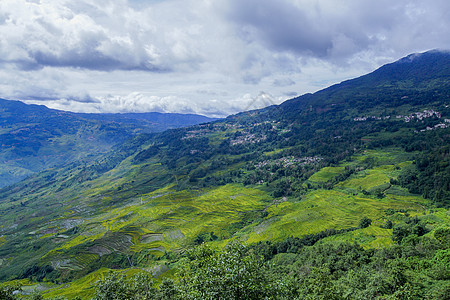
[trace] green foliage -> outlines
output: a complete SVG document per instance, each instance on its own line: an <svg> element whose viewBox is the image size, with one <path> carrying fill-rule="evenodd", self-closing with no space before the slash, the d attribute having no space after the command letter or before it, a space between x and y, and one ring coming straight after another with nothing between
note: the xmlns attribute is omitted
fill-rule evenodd
<svg viewBox="0 0 450 300"><path fill-rule="evenodd" d="M107 299L114 300L145 299L152 299L157 291L153 286L154 284L153 279L148 273L144 272L139 273L129 278L118 272L112 272L103 279L95 283L95 287L96 291L93 300L103 300Z"/></svg>
<svg viewBox="0 0 450 300"><path fill-rule="evenodd" d="M401 243L404 238L412 234L419 236L421 236L428 232L425 225L416 217L414 218L409 218L405 220L405 223L398 224L393 227L393 235L392 239L396 242Z"/></svg>
<svg viewBox="0 0 450 300"><path fill-rule="evenodd" d="M362 218L359 223L359 228L366 228L371 225L372 221L371 219L365 216L365 217Z"/></svg>
<svg viewBox="0 0 450 300"><path fill-rule="evenodd" d="M194 243L197 245L199 245L205 242L214 241L218 239L218 237L213 233L215 232L211 232L209 233L202 233L197 236L194 240Z"/></svg>
<svg viewBox="0 0 450 300"><path fill-rule="evenodd" d="M435 204L439 207L448 207L450 204L450 162L449 155L450 151L448 135L439 136L430 134L427 138L427 148L416 156L415 164L401 172L398 180L401 185L409 189L410 192L415 193L422 194L425 198L432 199Z"/></svg>
<svg viewBox="0 0 450 300"><path fill-rule="evenodd" d="M268 279L264 271L264 267L262 261L253 255L247 255L246 248L239 244L231 244L222 251L218 252L206 247L198 247L188 253L190 260L182 270L179 286L179 291L181 298L186 299L263 299L270 296L273 291L270 288Z"/></svg>
<svg viewBox="0 0 450 300"><path fill-rule="evenodd" d="M310 234L305 236L301 238L295 237L289 237L282 241L275 243L269 241L259 242L250 246L256 254L262 256L266 260L270 260L274 255L284 253L298 253L303 247L307 246L311 246L324 238L356 230L358 228L354 227L353 228L341 229L342 230L329 229L320 232L316 234Z"/></svg>
<svg viewBox="0 0 450 300"><path fill-rule="evenodd" d="M164 278L159 287L157 294L156 299L165 300L174 300L178 298L178 292L177 288L173 279L169 278Z"/></svg>
<svg viewBox="0 0 450 300"><path fill-rule="evenodd" d="M393 222L391 220L387 220L384 226L384 228L388 229L392 229L393 225Z"/></svg>
<svg viewBox="0 0 450 300"><path fill-rule="evenodd" d="M445 250L437 250L432 260L431 269L429 273L430 276L437 280L450 280L450 249L446 248Z"/></svg>
<svg viewBox="0 0 450 300"><path fill-rule="evenodd" d="M435 229L434 236L444 247L450 248L450 227L441 227L436 230Z"/></svg>
<svg viewBox="0 0 450 300"><path fill-rule="evenodd" d="M27 278L38 281L39 282L43 281L44 278L51 279L56 277L59 275L58 273L52 266L48 265L42 266L34 265L30 267L29 266L26 270L25 269L20 277L21 278Z"/></svg>
<svg viewBox="0 0 450 300"><path fill-rule="evenodd" d="M13 300L18 299L17 294L18 291L19 293L22 289L22 287L20 285L16 284L8 285L10 284L0 284L0 299L5 300Z"/></svg>
<svg viewBox="0 0 450 300"><path fill-rule="evenodd" d="M31 293L30 299L33 300L43 300L43 296L42 295L39 291L35 290Z"/></svg>

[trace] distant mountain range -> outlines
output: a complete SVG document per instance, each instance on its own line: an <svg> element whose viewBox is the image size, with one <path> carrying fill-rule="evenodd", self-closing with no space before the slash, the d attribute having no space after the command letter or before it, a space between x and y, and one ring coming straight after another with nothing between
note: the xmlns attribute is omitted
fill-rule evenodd
<svg viewBox="0 0 450 300"><path fill-rule="evenodd" d="M18 101L0 99L0 187L17 182L30 175L48 168L57 166L92 154L103 153L111 149L111 147L141 133L160 132L164 130L203 123L215 120L204 116L189 114L139 113L111 114L81 114L50 109L44 106L34 105L28 105Z"/></svg>

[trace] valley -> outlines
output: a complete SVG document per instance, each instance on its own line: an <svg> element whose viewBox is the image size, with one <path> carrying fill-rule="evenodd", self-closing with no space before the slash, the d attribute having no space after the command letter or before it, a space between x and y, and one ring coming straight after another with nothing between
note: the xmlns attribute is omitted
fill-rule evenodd
<svg viewBox="0 0 450 300"><path fill-rule="evenodd" d="M39 172L49 168L58 167L71 162L81 160L92 155L103 154L111 150L114 145L119 144L136 135L142 133L160 132L168 129L192 125L215 120L207 117L196 115L168 114L159 113L99 114L88 114L74 113L49 109L42 105L27 105L19 101L0 99L0 187L10 185Z"/></svg>

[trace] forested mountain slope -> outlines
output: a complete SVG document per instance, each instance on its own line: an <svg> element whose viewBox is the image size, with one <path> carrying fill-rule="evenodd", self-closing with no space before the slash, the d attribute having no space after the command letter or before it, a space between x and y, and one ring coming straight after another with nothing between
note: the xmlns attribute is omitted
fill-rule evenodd
<svg viewBox="0 0 450 300"><path fill-rule="evenodd" d="M269 270L267 290L267 298L281 298L275 279L276 275L297 274L291 282L286 281L285 299L322 296L331 293L335 299L372 298L411 293L432 299L449 292L448 273L439 269L448 257L448 246L445 242L450 222L448 210L450 198L450 74L449 53L435 51L410 56L356 79L264 109L243 113L210 123L138 136L114 147L109 154L42 172L23 181L0 190L0 279L28 278L35 281L72 282L63 289L49 290L47 295L88 296L95 294L91 282L104 277L105 269L126 269L129 276L137 269L149 270L157 278L173 278L179 295L193 299L217 261L240 263L255 259L249 270ZM187 250L204 243L220 248L235 241L251 245L246 249L218 252L204 248L191 252ZM423 267L420 276L411 275L419 264ZM205 288L213 294L220 283ZM369 276L365 264L378 271ZM434 266L444 273L433 276ZM409 257L416 259L417 265L405 260ZM410 289L417 281L423 284ZM376 281L385 285L376 287ZM385 275L386 281L377 280ZM241 252L240 257L230 255Z"/></svg>
<svg viewBox="0 0 450 300"><path fill-rule="evenodd" d="M139 133L148 132L155 132L202 123L214 120L203 116L193 115L151 113L127 114L80 114L49 109L44 106L28 105L18 101L0 99L0 187L15 183L30 175L48 168L57 166L93 154L104 153L112 149L111 147L124 141Z"/></svg>

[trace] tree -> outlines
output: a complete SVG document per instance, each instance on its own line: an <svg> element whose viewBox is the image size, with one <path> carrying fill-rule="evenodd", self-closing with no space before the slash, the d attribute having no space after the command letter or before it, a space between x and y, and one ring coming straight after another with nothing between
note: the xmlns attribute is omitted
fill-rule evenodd
<svg viewBox="0 0 450 300"><path fill-rule="evenodd" d="M274 290L270 288L269 279L265 272L265 266L261 259L252 254L249 254L246 247L237 243L229 245L222 251L216 251L207 246L202 245L190 251L188 254L190 261L186 264L181 273L181 279L178 285L180 295L182 299L263 299L269 297L270 292Z"/></svg>
<svg viewBox="0 0 450 300"><path fill-rule="evenodd" d="M431 277L432 277L438 280L450 280L450 249L446 249L444 250L438 250L435 254L432 260L432 265L430 273Z"/></svg>
<svg viewBox="0 0 450 300"><path fill-rule="evenodd" d="M153 287L153 278L146 272L142 272L137 274L130 278L127 278L124 274L117 272L113 272L111 271L105 278L96 282L96 288L94 300L102 300L106 299L111 300L146 299L152 299L152 298L156 291Z"/></svg>
<svg viewBox="0 0 450 300"><path fill-rule="evenodd" d="M0 299L5 300L13 300L17 299L16 294L15 296L16 291L20 291L22 290L20 285L15 284L11 285L7 285L1 284L0 287Z"/></svg>
<svg viewBox="0 0 450 300"><path fill-rule="evenodd" d="M164 278L159 287L158 293L156 298L162 300L173 300L177 299L177 295L178 293L175 284L173 280L169 278Z"/></svg>
<svg viewBox="0 0 450 300"><path fill-rule="evenodd" d="M384 228L388 229L392 229L393 225L392 221L390 220L389 220L385 223Z"/></svg>
<svg viewBox="0 0 450 300"><path fill-rule="evenodd" d="M440 227L442 228L438 228L434 233L434 236L443 246L448 248L450 245L450 228L446 227Z"/></svg>
<svg viewBox="0 0 450 300"><path fill-rule="evenodd" d="M393 241L398 242L396 243L401 243L404 237L408 236L410 233L409 227L405 224L398 224L393 227L393 232L392 237Z"/></svg>
<svg viewBox="0 0 450 300"><path fill-rule="evenodd" d="M362 218L359 223L359 228L366 228L371 225L372 221L371 219L365 216L365 217Z"/></svg>
<svg viewBox="0 0 450 300"><path fill-rule="evenodd" d="M317 299L328 300L339 299L335 286L332 280L329 269L325 267L321 268L317 268L313 267L310 271L311 272L306 279L301 285L299 291L300 295L300 299Z"/></svg>

